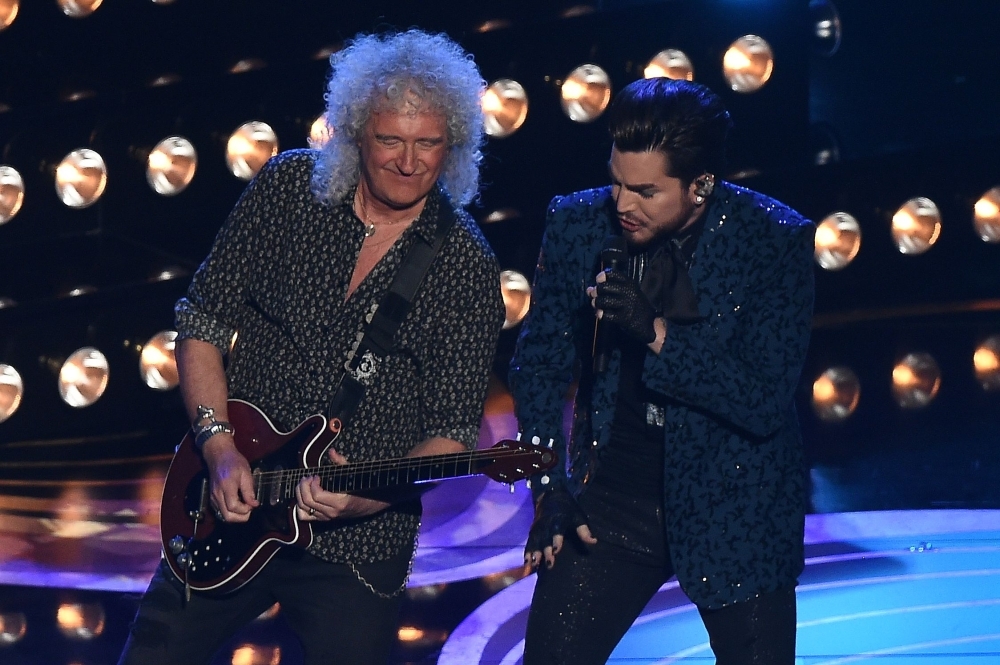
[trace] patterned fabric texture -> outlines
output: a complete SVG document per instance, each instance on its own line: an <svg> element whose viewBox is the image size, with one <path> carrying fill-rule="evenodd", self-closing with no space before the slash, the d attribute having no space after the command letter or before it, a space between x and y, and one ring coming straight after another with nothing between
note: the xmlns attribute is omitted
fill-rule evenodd
<svg viewBox="0 0 1000 665"><path fill-rule="evenodd" d="M668 546L682 590L701 608L716 608L794 584L803 567L804 485L800 435L793 400L809 340L813 301L813 224L785 205L755 192L724 182L715 187L689 272L704 319L688 325L671 324L660 354L646 353L642 382L665 397L665 465L664 500ZM594 317L585 289L598 273L600 251L607 235L620 232L609 187L555 198L548 211L547 225L535 278L532 307L521 332L509 376L524 437L555 438L561 455L567 449L563 429L564 400L574 381L579 381L567 465L552 474L550 484L566 483L576 494L585 491L588 481L600 471L601 453L609 440L620 366L620 352L613 353L607 372L593 377L590 367Z"/></svg>
<svg viewBox="0 0 1000 665"><path fill-rule="evenodd" d="M248 186L219 233L209 255L197 271L187 293L175 307L178 337L204 339L227 353L235 333L239 335L227 363L230 397L253 402L286 431L314 413L325 413L340 378L352 343L363 327L365 314L384 295L409 246L420 236L432 239L441 207L451 204L438 188L433 189L421 214L348 299L346 293L364 237L364 226L353 212L353 189L337 207L321 204L309 191L316 151L291 149L271 159ZM477 442L489 372L504 315L497 260L475 223L465 212L456 211L456 220L397 333L396 347L383 361L350 425L342 433L334 446L352 462L401 457L423 440L437 436L453 439L473 448ZM369 563L384 560L413 545L419 523L419 501L409 501L367 518L318 525L311 553L333 562Z"/></svg>

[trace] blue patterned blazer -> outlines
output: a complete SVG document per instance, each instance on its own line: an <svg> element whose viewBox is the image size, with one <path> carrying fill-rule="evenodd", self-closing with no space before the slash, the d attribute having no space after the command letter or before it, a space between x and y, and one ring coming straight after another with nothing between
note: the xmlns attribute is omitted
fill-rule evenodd
<svg viewBox="0 0 1000 665"><path fill-rule="evenodd" d="M717 608L794 584L803 567L804 485L800 435L793 400L809 340L813 302L813 224L786 205L752 191L722 181L709 199L706 222L689 271L704 320L689 325L671 324L660 354L647 353L642 378L646 386L666 397L664 494L667 537L673 566L683 590L700 607ZM608 235L620 232L609 187L555 198L549 207L543 245L535 275L530 312L522 328L509 375L523 437L555 438L560 455L566 455L564 417L567 394L578 380L567 460L547 480L579 494L599 471L602 448L609 442L621 358L616 350L605 373L593 377L590 370L594 315L585 291L598 272L600 251Z"/></svg>

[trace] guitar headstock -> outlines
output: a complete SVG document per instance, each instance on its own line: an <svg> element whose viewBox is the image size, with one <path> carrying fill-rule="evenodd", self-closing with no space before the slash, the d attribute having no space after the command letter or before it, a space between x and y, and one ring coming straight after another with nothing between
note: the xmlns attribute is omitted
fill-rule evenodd
<svg viewBox="0 0 1000 665"><path fill-rule="evenodd" d="M524 441L502 440L488 449L477 453L484 465L477 470L494 480L505 483L511 483L529 478L537 473L547 471L556 465L558 457L552 449L544 445Z"/></svg>

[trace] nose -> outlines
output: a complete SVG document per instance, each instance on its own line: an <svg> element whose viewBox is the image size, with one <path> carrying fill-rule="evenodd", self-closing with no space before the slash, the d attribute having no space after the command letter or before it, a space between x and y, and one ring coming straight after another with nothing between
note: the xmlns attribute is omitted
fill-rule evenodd
<svg viewBox="0 0 1000 665"><path fill-rule="evenodd" d="M411 145L406 145L396 162L399 172L403 175L409 176L415 173L417 164L416 147Z"/></svg>
<svg viewBox="0 0 1000 665"><path fill-rule="evenodd" d="M615 194L616 209L619 214L632 211L635 207L635 195L630 195L624 187L618 186L616 196Z"/></svg>

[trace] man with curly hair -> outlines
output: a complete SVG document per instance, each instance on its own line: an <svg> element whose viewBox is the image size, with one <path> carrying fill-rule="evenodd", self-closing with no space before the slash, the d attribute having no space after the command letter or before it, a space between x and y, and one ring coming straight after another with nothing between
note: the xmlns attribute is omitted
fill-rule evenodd
<svg viewBox="0 0 1000 665"><path fill-rule="evenodd" d="M718 665L794 665L796 621L795 584L803 568L804 482L800 440L793 398L809 341L813 299L813 224L783 203L720 179L730 118L720 98L700 84L659 78L633 82L618 94L608 114L613 145L608 165L611 185L552 200L528 314L509 373L519 421L526 438L556 439L563 466L533 482L537 512L525 548L525 565L539 570L528 619L524 665L603 664L649 600L674 575L701 615ZM568 448L562 432L564 399L579 368L573 427Z"/></svg>
<svg viewBox="0 0 1000 665"><path fill-rule="evenodd" d="M326 96L330 141L319 149L287 150L265 164L235 206L176 309L177 357L182 395L210 481L209 507L226 523L244 523L265 498L255 494L253 473L228 422L227 399L251 401L283 432L336 404L356 341L414 245L444 238L374 374L364 376L364 392L328 454L330 464L462 452L475 446L497 337L504 318L497 261L477 226L462 208L477 194L484 126L479 103L484 83L472 59L448 37L412 30L396 34L358 37L333 56ZM367 496L329 492L316 476L303 478L295 489L297 519L311 524L314 536L306 549L283 547L251 580L231 593L219 595L190 591L162 562L142 600L120 663L124 665L206 664L234 632L277 603L302 644L307 665L386 663L394 643L398 611L415 551L420 512L419 492L410 490Z"/></svg>

